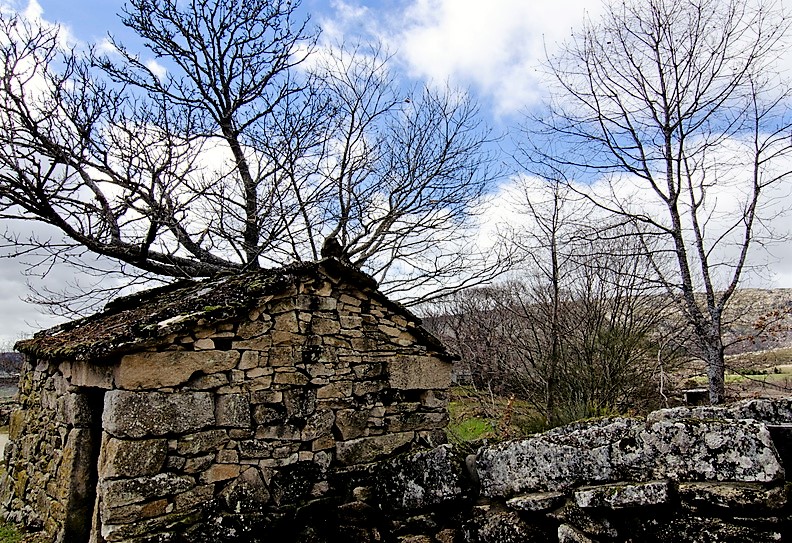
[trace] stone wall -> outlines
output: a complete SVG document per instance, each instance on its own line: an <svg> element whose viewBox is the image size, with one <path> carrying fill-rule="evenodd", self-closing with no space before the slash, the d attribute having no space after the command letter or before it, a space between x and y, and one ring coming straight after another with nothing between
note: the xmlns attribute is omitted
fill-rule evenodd
<svg viewBox="0 0 792 543"><path fill-rule="evenodd" d="M72 492L71 483L85 477L80 471L80 446L91 421L91 415L78 395L71 392L69 383L58 371L56 364L40 363L34 366L28 362L20 383L18 396L20 409L11 414L9 428L9 441L4 449L7 471L2 480L2 505L8 519L21 524L32 530L45 529L49 534L63 531L69 520L67 509ZM60 483L67 480L67 486Z"/></svg>
<svg viewBox="0 0 792 543"><path fill-rule="evenodd" d="M19 396L23 409L13 415L2 502L6 517L32 528L42 528L57 541L88 541L89 518L94 510L90 541L218 541L224 538L243 538L253 530L294 530L288 522L304 504L346 500L345 494L372 463L420 444L433 446L443 442L450 369L448 357L438 357L418 339L418 324L406 318L399 308L341 282L319 279L294 283L277 296L267 296L242 322L202 323L190 334L173 335L165 343L96 364L84 362L41 362L25 371Z"/></svg>
<svg viewBox="0 0 792 543"><path fill-rule="evenodd" d="M446 445L427 451L405 455L379 465L368 506L390 512L388 524L392 540L413 543L481 542L486 543L547 542L576 543L621 541L666 542L756 542L785 541L792 536L792 508L783 464L788 460L792 419L792 399L775 401L755 400L724 408L678 408L654 412L646 419L607 419L574 424L526 439L485 446L468 456Z"/></svg>

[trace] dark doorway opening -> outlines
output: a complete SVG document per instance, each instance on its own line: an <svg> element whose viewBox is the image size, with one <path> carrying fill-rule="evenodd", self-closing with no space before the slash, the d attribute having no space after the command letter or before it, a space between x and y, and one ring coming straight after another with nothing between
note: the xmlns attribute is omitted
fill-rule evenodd
<svg viewBox="0 0 792 543"><path fill-rule="evenodd" d="M72 415L74 426L69 432L64 451L64 467L69 475L69 497L67 505L64 540L76 543L84 543L101 541L101 539L91 539L92 523L94 518L98 475L98 466L102 437L102 418L105 390L98 388L81 388L73 397Z"/></svg>

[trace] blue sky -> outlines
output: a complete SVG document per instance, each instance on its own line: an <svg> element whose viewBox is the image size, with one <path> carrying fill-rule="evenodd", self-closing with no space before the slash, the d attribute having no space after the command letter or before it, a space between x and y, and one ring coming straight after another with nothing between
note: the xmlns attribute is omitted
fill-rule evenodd
<svg viewBox="0 0 792 543"><path fill-rule="evenodd" d="M397 53L396 60L403 72L416 80L446 81L467 88L482 105L482 112L489 123L499 130L505 130L519 120L521 112L537 106L547 97L539 66L546 50L550 52L575 29L579 27L585 15L596 18L601 10L600 0L556 0L552 2L519 0L383 0L303 0L303 6L328 39L339 40L362 32L379 38ZM117 15L124 3L119 0L0 0L0 6L37 14L44 20L61 24L77 42L98 43L110 32L129 42ZM26 295L25 282L19 263L0 259L0 341L9 342L38 329L54 324L56 320L20 299ZM776 247L770 259L778 260L775 275L755 281L754 286L777 286L792 287L792 251L787 247ZM69 271L55 272L53 282L70 280ZM508 192L508 178L503 178L504 192ZM779 228L788 229L784 222Z"/></svg>
<svg viewBox="0 0 792 543"><path fill-rule="evenodd" d="M499 124L529 104L543 97L537 69L546 45L551 49L579 25L585 14L597 16L601 3L597 0L559 0L552 3L520 0L491 0L485 4L476 0L304 0L302 6L314 24L321 27L325 38L339 40L363 32L381 39L398 52L397 58L412 77L420 79L448 80L471 89ZM53 0L0 0L0 5L10 4L20 9L40 10L42 19L59 22L77 39L83 42L99 42L110 32L127 40L131 39L117 16L124 4L123 0L76 0L69 2Z"/></svg>
<svg viewBox="0 0 792 543"><path fill-rule="evenodd" d="M400 68L415 80L447 81L468 88L482 104L482 112L495 127L502 131L526 102L537 100L541 93L533 75L543 39L557 40L569 31L583 15L584 6L599 4L582 0L561 0L553 3L518 0L491 0L486 5L478 0L329 0L303 0L303 7L311 16L312 22L322 28L325 39L342 40L354 34L365 33L383 40L393 50L397 50ZM0 0L0 7L27 13L51 23L57 22L76 42L84 44L101 42L109 31L127 43L135 37L127 34L117 15L125 2L121 0ZM17 262L0 259L0 341L8 343L62 320L43 313L40 308L22 301L28 293L22 266ZM55 269L43 284L36 277L29 280L35 284L57 285L75 280L70 269Z"/></svg>

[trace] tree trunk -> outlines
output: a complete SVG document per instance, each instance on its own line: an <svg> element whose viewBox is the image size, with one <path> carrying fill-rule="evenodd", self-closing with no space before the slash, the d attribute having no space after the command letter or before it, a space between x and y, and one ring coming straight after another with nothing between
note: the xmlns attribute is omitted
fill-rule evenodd
<svg viewBox="0 0 792 543"><path fill-rule="evenodd" d="M707 373L709 384L709 389L710 405L716 405L721 404L725 402L725 370L724 349L720 334L712 334L704 346L704 356L707 367Z"/></svg>

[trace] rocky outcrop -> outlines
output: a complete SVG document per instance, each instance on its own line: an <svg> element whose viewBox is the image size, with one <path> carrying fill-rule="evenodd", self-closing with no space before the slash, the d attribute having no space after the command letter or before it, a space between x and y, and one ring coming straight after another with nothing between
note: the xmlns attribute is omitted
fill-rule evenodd
<svg viewBox="0 0 792 543"><path fill-rule="evenodd" d="M519 493L554 491L617 480L647 481L666 479L672 481L715 481L720 480L771 483L783 480L784 472L768 431L763 424L752 420L730 421L690 419L686 420L660 420L654 423L631 419L616 419L559 429L525 440L508 442L484 449L479 453L476 464L481 484L482 494L487 497L509 497Z"/></svg>

